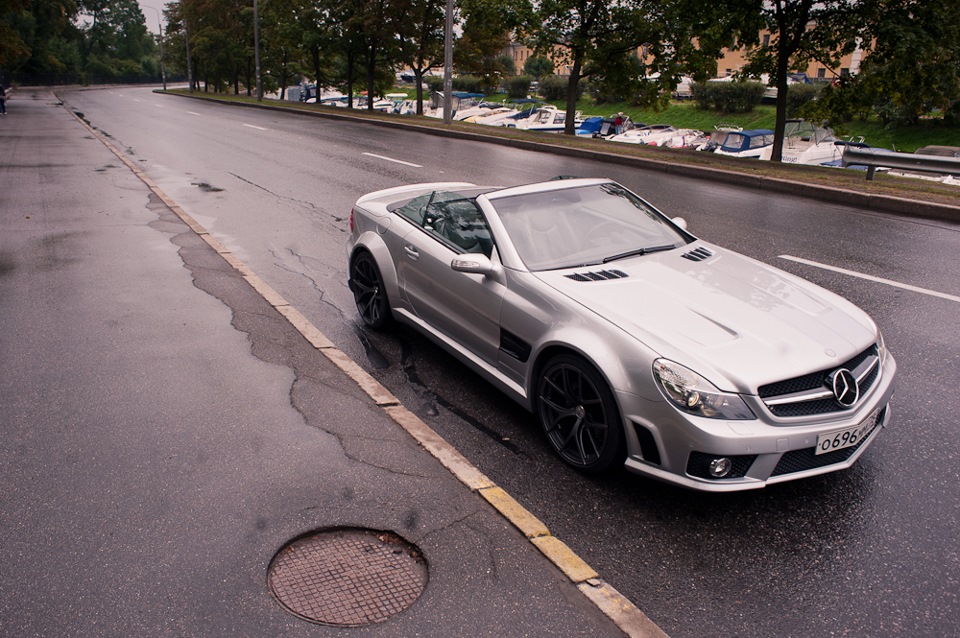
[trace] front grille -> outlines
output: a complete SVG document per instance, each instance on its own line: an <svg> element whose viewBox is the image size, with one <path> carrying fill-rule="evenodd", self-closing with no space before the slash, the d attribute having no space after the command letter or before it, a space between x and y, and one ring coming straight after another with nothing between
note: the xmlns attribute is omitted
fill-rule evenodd
<svg viewBox="0 0 960 638"><path fill-rule="evenodd" d="M856 445L832 452L816 455L814 447L791 451L783 454L771 476L780 476L828 466L846 461L870 439L875 432L871 432ZM886 407L878 414L876 423L882 423L886 412Z"/></svg>
<svg viewBox="0 0 960 638"><path fill-rule="evenodd" d="M831 376L839 369L855 370L860 366L874 364L871 370L859 381L860 397L867 395L879 376L879 357L877 346L874 345L837 367L766 385L758 388L758 394L773 415L786 418L826 414L845 410L837 402L830 391L831 386ZM800 393L823 394L815 398L799 397L794 401L772 404L778 398Z"/></svg>
<svg viewBox="0 0 960 638"><path fill-rule="evenodd" d="M723 457L724 455L709 454L698 452L691 452L686 470L688 475L695 477L713 480L719 480L740 478L744 477L757 457L757 455L740 455L726 456L732 461L732 469L726 476L721 479L714 477L710 474L709 465L715 459Z"/></svg>

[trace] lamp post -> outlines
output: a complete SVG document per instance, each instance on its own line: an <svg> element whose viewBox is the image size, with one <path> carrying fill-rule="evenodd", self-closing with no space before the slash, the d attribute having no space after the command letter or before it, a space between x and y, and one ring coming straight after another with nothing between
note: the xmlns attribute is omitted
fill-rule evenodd
<svg viewBox="0 0 960 638"><path fill-rule="evenodd" d="M258 0L253 0L254 16L255 59L256 87L256 98L258 102L262 100L263 94L261 73L260 52L259 21Z"/></svg>
<svg viewBox="0 0 960 638"><path fill-rule="evenodd" d="M452 48L453 26L453 17L454 5L453 0L446 0L445 42L444 45L444 85L443 120L444 124L450 124L452 120Z"/></svg>
<svg viewBox="0 0 960 638"><path fill-rule="evenodd" d="M160 53L161 74L163 86L163 90L167 90L165 69L163 41L164 40L161 16L159 10L151 6L147 6L157 14L159 31Z"/></svg>

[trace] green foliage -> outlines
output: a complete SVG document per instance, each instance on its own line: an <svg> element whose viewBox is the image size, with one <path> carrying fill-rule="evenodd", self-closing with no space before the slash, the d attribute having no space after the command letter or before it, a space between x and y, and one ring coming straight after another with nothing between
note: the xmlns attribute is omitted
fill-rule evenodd
<svg viewBox="0 0 960 638"><path fill-rule="evenodd" d="M910 2L906 0L877 0L870 31L875 38L873 52L864 60L858 81L848 88L858 94L856 99L869 103L884 123L891 125L917 124L923 116L936 111L945 119L960 106L960 12L953 0L925 0L921 2Z"/></svg>
<svg viewBox="0 0 960 638"><path fill-rule="evenodd" d="M598 104L627 101L632 101L641 91L643 83L642 78L644 71L644 66L634 54L626 54L609 58L604 65L596 69L592 63L587 69L591 80L588 92Z"/></svg>
<svg viewBox="0 0 960 638"><path fill-rule="evenodd" d="M694 101L700 110L711 110L722 113L749 113L761 102L766 88L762 83L753 81L732 82L695 82L691 85L691 89Z"/></svg>
<svg viewBox="0 0 960 638"><path fill-rule="evenodd" d="M527 58L524 64L523 74L530 76L538 81L542 78L553 74L556 67L551 59L545 56L535 55Z"/></svg>
<svg viewBox="0 0 960 638"><path fill-rule="evenodd" d="M454 64L459 72L482 77L486 85L495 86L505 77L515 75L516 70L511 56L504 56L503 51L510 45L510 34L520 22L520 17L527 8L524 0L460 0L459 4L461 16L462 35L454 48Z"/></svg>
<svg viewBox="0 0 960 638"><path fill-rule="evenodd" d="M433 92L442 91L443 89L444 81L443 77L439 76L425 76L425 82L430 91Z"/></svg>
<svg viewBox="0 0 960 638"><path fill-rule="evenodd" d="M473 93L488 93L490 88L483 77L467 75L452 78L452 88L456 91L463 91ZM441 85L442 88L442 80Z"/></svg>
<svg viewBox="0 0 960 638"><path fill-rule="evenodd" d="M513 76L507 80L507 94L509 98L520 99L527 98L529 94L532 77L525 75Z"/></svg>
<svg viewBox="0 0 960 638"><path fill-rule="evenodd" d="M820 94L826 85L819 83L817 84L796 84L788 86L786 107L787 116L791 118L796 117L800 114L802 108L809 103L817 100ZM819 120L833 118L815 118Z"/></svg>
<svg viewBox="0 0 960 638"><path fill-rule="evenodd" d="M539 91L545 100L550 101L556 101L565 100L568 84L568 79L555 75L550 75L540 80L540 86ZM578 94L578 99L581 97Z"/></svg>

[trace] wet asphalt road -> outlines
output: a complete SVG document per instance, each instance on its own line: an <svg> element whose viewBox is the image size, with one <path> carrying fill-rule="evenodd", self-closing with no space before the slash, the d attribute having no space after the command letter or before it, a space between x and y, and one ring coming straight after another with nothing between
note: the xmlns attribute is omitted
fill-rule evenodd
<svg viewBox="0 0 960 638"><path fill-rule="evenodd" d="M135 159L161 187L344 350L373 373L408 406L527 507L674 638L706 636L960 636L960 489L960 446L955 415L960 412L960 306L959 302L783 259L792 256L954 296L960 296L960 224L901 217L587 161L342 122L210 104L154 94L144 88L62 92L69 105ZM361 330L346 285L344 242L350 206L361 193L406 183L444 180L511 185L560 175L612 176L672 215L684 215L693 233L809 279L850 299L875 317L901 367L892 422L854 468L845 472L736 495L705 495L683 491L624 473L588 479L571 471L550 453L532 418L427 341L404 329L381 335Z"/></svg>

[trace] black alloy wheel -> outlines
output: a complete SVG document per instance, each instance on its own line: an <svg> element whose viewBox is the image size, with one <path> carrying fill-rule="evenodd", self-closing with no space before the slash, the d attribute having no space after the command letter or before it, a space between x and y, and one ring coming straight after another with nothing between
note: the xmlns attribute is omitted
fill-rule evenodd
<svg viewBox="0 0 960 638"><path fill-rule="evenodd" d="M383 280L376 262L370 253L364 251L359 253L354 259L351 265L350 281L356 305L360 315L365 324L375 329L384 328L389 322L391 315L389 304L383 285Z"/></svg>
<svg viewBox="0 0 960 638"><path fill-rule="evenodd" d="M552 447L565 462L582 472L597 473L610 469L625 459L625 440L622 422L614 397L606 382L596 369L580 357L565 354L554 357L546 366L538 382L537 407L540 422Z"/></svg>

